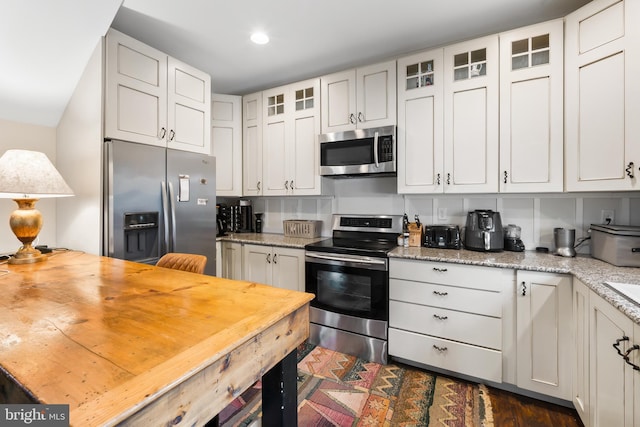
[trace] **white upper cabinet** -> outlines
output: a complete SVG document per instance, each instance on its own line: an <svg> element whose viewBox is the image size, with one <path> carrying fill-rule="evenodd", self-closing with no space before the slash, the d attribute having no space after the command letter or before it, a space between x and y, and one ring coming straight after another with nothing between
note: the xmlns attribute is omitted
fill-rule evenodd
<svg viewBox="0 0 640 427"><path fill-rule="evenodd" d="M396 64L394 60L382 63L332 74L321 78L322 122L321 128L323 133L367 128L392 125L396 125Z"/></svg>
<svg viewBox="0 0 640 427"><path fill-rule="evenodd" d="M640 69L640 27L638 20L640 13L640 2L633 0L594 0L566 17L565 46L565 121L566 191L595 191L630 190L639 188L638 179L640 160L640 81L637 75Z"/></svg>
<svg viewBox="0 0 640 427"><path fill-rule="evenodd" d="M242 167L243 173L243 195L248 196L255 196L262 195L262 106L262 92L259 92L243 96L243 155Z"/></svg>
<svg viewBox="0 0 640 427"><path fill-rule="evenodd" d="M500 171L499 179L501 192L562 192L563 185L563 20L555 20L500 34Z"/></svg>
<svg viewBox="0 0 640 427"><path fill-rule="evenodd" d="M319 106L320 79L313 79L263 91L263 172L264 184L263 195L315 195L320 193L319 156L318 135L320 131Z"/></svg>
<svg viewBox="0 0 640 427"><path fill-rule="evenodd" d="M444 148L443 143L443 49L435 49L399 59L397 63L398 71L397 93L398 99L397 154L397 185L398 193L435 193L443 191Z"/></svg>
<svg viewBox="0 0 640 427"><path fill-rule="evenodd" d="M242 97L230 95L212 94L211 121L211 133L212 155L216 157L216 196L235 197L242 196Z"/></svg>
<svg viewBox="0 0 640 427"><path fill-rule="evenodd" d="M454 193L498 192L498 175L499 131L498 127L499 101L499 78L498 35L493 35L445 47L444 54L444 191Z"/></svg>
<svg viewBox="0 0 640 427"><path fill-rule="evenodd" d="M105 137L202 153L210 154L210 119L211 85L210 76L159 51L117 31L110 29L106 38L106 76Z"/></svg>

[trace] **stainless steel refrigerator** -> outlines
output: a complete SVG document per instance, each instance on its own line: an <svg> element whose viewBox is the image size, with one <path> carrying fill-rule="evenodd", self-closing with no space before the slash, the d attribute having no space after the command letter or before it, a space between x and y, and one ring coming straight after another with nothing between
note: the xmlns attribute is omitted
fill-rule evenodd
<svg viewBox="0 0 640 427"><path fill-rule="evenodd" d="M166 252L177 252L201 254L207 256L205 274L215 275L216 258L215 245L216 239L215 158L211 156L123 141L112 140L105 141L104 214L104 255L153 265Z"/></svg>

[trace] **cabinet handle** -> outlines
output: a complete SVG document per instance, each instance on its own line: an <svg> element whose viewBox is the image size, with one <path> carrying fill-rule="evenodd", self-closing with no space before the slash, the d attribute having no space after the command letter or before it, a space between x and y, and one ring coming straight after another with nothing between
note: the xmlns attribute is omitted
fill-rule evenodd
<svg viewBox="0 0 640 427"><path fill-rule="evenodd" d="M284 185L285 189L286 190L290 189L289 188L288 185L288 181L285 181Z"/></svg>
<svg viewBox="0 0 640 427"><path fill-rule="evenodd" d="M267 261L267 263L271 263L271 254L268 254L266 259Z"/></svg>
<svg viewBox="0 0 640 427"><path fill-rule="evenodd" d="M433 267L433 271L440 272L446 272L448 271L447 268L443 268Z"/></svg>
<svg viewBox="0 0 640 427"><path fill-rule="evenodd" d="M256 186L258 191L260 191L260 187L261 183L262 182L258 181Z"/></svg>
<svg viewBox="0 0 640 427"><path fill-rule="evenodd" d="M624 341L629 341L629 337L625 336L621 337L623 338L617 339L616 338L616 342L613 345L613 346L616 350L618 354L624 358L625 356L626 355L622 353L619 346L620 346L620 343Z"/></svg>
<svg viewBox="0 0 640 427"><path fill-rule="evenodd" d="M273 259L273 264L277 264L277 254L274 254Z"/></svg>
<svg viewBox="0 0 640 427"><path fill-rule="evenodd" d="M162 127L160 131L160 135L159 137L160 139L164 139L166 135L166 128Z"/></svg>
<svg viewBox="0 0 640 427"><path fill-rule="evenodd" d="M434 344L433 347L435 349L441 353L445 352L449 349L446 347L440 347Z"/></svg>
<svg viewBox="0 0 640 427"><path fill-rule="evenodd" d="M447 185L450 185L451 183L451 174L449 173L447 173Z"/></svg>
<svg viewBox="0 0 640 427"><path fill-rule="evenodd" d="M438 296L447 296L448 294L448 292L435 291L434 289L433 294L434 294Z"/></svg>
<svg viewBox="0 0 640 427"><path fill-rule="evenodd" d="M626 173L629 178L634 178L634 174L633 170L634 166L634 162L630 162L626 168Z"/></svg>
<svg viewBox="0 0 640 427"><path fill-rule="evenodd" d="M362 123L363 121L364 123L364 117L361 111L360 113L359 111L358 116L358 121Z"/></svg>
<svg viewBox="0 0 640 427"><path fill-rule="evenodd" d="M506 184L507 184L508 180L508 173L505 169L504 174L504 178L503 183Z"/></svg>
<svg viewBox="0 0 640 427"><path fill-rule="evenodd" d="M290 187L292 191L294 188L294 182L292 179L290 182Z"/></svg>
<svg viewBox="0 0 640 427"><path fill-rule="evenodd" d="M433 317L439 320L447 320L448 318L448 316L442 316L435 314L434 313Z"/></svg>
<svg viewBox="0 0 640 427"><path fill-rule="evenodd" d="M522 296L526 296L526 283L524 281L521 283L522 287Z"/></svg>
<svg viewBox="0 0 640 427"><path fill-rule="evenodd" d="M438 173L436 179L437 186L438 185L442 184L441 183L441 175L442 174Z"/></svg>
<svg viewBox="0 0 640 427"><path fill-rule="evenodd" d="M173 141L175 136L175 134L174 130L170 130L169 135L170 135L169 137L169 141Z"/></svg>
<svg viewBox="0 0 640 427"><path fill-rule="evenodd" d="M640 345L636 344L635 344L626 351L623 357L626 363L633 367L634 370L640 371L640 366L636 365L630 361L630 359L629 355L632 351L636 350L640 350Z"/></svg>
<svg viewBox="0 0 640 427"><path fill-rule="evenodd" d="M351 124L355 124L356 122L355 116L352 112L349 116L349 121Z"/></svg>

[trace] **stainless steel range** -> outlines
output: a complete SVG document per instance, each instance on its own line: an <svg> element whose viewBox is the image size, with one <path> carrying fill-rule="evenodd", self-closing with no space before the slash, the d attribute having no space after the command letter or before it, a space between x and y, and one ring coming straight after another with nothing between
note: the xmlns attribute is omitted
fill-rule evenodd
<svg viewBox="0 0 640 427"><path fill-rule="evenodd" d="M309 341L314 344L376 362L387 364L388 297L389 293L388 252L396 247L397 237L402 230L402 215L384 216L333 215L333 237L306 246L306 291L317 295L311 303L310 318L311 323Z"/></svg>

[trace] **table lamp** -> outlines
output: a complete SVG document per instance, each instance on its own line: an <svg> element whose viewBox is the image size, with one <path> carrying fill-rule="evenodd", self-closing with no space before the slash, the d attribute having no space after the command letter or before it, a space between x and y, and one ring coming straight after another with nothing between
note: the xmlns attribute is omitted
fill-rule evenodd
<svg viewBox="0 0 640 427"><path fill-rule="evenodd" d="M0 198L12 198L18 205L18 209L13 212L10 217L10 226L14 234L23 244L19 249L9 260L9 264L25 264L45 261L47 257L31 245L36 238L42 226L42 214L34 207L39 198L72 196L73 192L44 153L33 151L12 149L5 152L0 159Z"/></svg>

